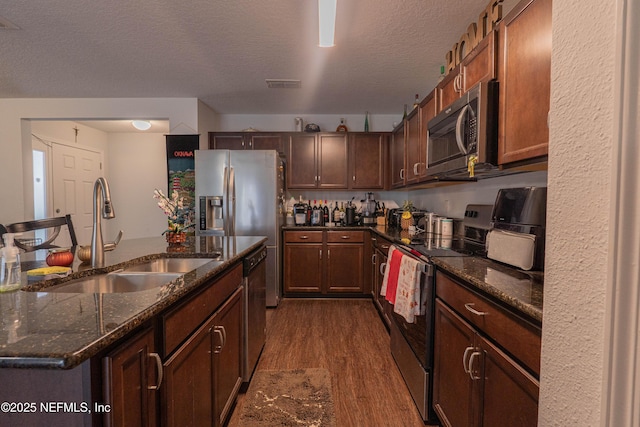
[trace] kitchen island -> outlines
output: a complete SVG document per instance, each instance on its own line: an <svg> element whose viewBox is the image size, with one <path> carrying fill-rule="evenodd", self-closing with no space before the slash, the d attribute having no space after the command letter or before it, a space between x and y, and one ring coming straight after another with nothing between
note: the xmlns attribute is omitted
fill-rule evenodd
<svg viewBox="0 0 640 427"><path fill-rule="evenodd" d="M171 371L173 359L190 355L187 345L204 320L222 318L216 314L241 313L240 301L243 258L266 241L266 237L233 237L199 237L190 239L184 245L168 246L163 237L122 241L114 251L105 253L105 267L94 269L74 260L71 275L65 278L31 283L19 291L0 295L0 313L2 324L0 335L0 381L13 387L2 387L0 400L14 403L27 402L30 406L0 413L0 425L25 422L22 425L100 425L104 415L97 414L93 405L101 405L106 420L122 415L121 420L127 420L127 413L119 414L115 395L124 390L126 405L134 407L136 402L126 391L139 390L147 415L140 415L138 407L129 413L155 422L160 394L164 402L172 398L173 390L162 384L162 373L177 380L181 373ZM112 293L71 293L49 292L53 287L75 279L111 272L156 259L175 258L207 258L212 260L158 287L134 292ZM120 391L112 380L117 373L116 362L141 337L146 337L145 352L134 351L130 361L140 361L141 368L136 377L123 369L124 380L137 379L148 381L149 385L123 385ZM52 401L61 402L63 409L53 414L40 404ZM40 266L43 262L32 259L24 259L23 278L26 284L26 269ZM175 415L162 410L161 417L166 420ZM231 323L239 328L241 317ZM229 411L225 408L216 408L216 413ZM229 393L235 398L236 388Z"/></svg>

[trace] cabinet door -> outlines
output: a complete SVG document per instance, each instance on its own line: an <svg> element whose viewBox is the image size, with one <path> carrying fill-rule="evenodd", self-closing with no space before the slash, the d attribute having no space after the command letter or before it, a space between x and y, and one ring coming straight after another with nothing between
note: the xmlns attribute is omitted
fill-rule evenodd
<svg viewBox="0 0 640 427"><path fill-rule="evenodd" d="M319 188L328 189L348 189L348 140L346 134L318 134L318 146L317 168L318 172Z"/></svg>
<svg viewBox="0 0 640 427"><path fill-rule="evenodd" d="M497 39L493 30L477 45L461 63L461 72L463 84L463 93L467 91L480 82L487 82L492 79L496 78L496 43Z"/></svg>
<svg viewBox="0 0 640 427"><path fill-rule="evenodd" d="M310 292L316 292L318 293L322 291L322 252L323 248L322 244L308 244L286 243L284 247L284 291L289 293Z"/></svg>
<svg viewBox="0 0 640 427"><path fill-rule="evenodd" d="M444 426L471 426L476 425L473 400L474 382L463 367L463 357L467 356L465 362L469 359L470 353L474 351L474 338L475 332L459 317L438 299L436 299L434 341L434 369L433 392L433 406ZM497 425L509 425L499 423Z"/></svg>
<svg viewBox="0 0 640 427"><path fill-rule="evenodd" d="M157 391L153 387L157 386L158 379L155 373L157 366L155 359L159 357L154 351L154 334L153 329L147 329L129 340L103 358L103 392L105 403L111 405L111 411L104 414L104 425L109 426L157 426Z"/></svg>
<svg viewBox="0 0 640 427"><path fill-rule="evenodd" d="M387 137L385 134L370 133L353 133L349 135L349 157L350 169L349 176L351 177L350 186L351 189L384 189L384 162L386 157Z"/></svg>
<svg viewBox="0 0 640 427"><path fill-rule="evenodd" d="M289 137L287 175L287 189L295 189L316 188L318 183L317 179L316 158L316 134L296 134Z"/></svg>
<svg viewBox="0 0 640 427"><path fill-rule="evenodd" d="M209 140L209 149L222 149L241 150L245 149L245 138L243 133L232 134L230 133L211 133Z"/></svg>
<svg viewBox="0 0 640 427"><path fill-rule="evenodd" d="M363 256L364 249L363 244L327 244L327 293L363 293Z"/></svg>
<svg viewBox="0 0 640 427"><path fill-rule="evenodd" d="M241 374L243 345L242 340L242 289L238 289L217 312L213 319L213 339L214 345L213 350L214 368L213 372L214 392L214 426L222 426L230 413L242 382Z"/></svg>
<svg viewBox="0 0 640 427"><path fill-rule="evenodd" d="M500 61L498 69L500 85L499 100L498 163L503 164L548 155L549 132L547 123L550 101L551 34L551 0L533 0L527 3L521 3L502 20L499 27L500 41Z"/></svg>
<svg viewBox="0 0 640 427"><path fill-rule="evenodd" d="M419 180L421 181L428 177L427 172L427 152L428 130L428 124L430 120L434 118L437 112L437 90L434 89L422 102L420 106L420 120L419 143L419 151L420 155L419 160L420 164L418 170Z"/></svg>
<svg viewBox="0 0 640 427"><path fill-rule="evenodd" d="M411 184L416 183L418 180L421 159L420 146L420 115L418 109L414 109L406 121L405 124L406 129L405 133L406 165L406 175L405 184Z"/></svg>
<svg viewBox="0 0 640 427"><path fill-rule="evenodd" d="M395 128L392 134L391 149L391 188L398 188L405 185L405 124Z"/></svg>
<svg viewBox="0 0 640 427"><path fill-rule="evenodd" d="M210 317L165 363L164 367L165 375L165 383L162 389L162 404L163 425L170 426L211 426L213 418L214 399L213 368L212 349L214 348L213 322Z"/></svg>
<svg viewBox="0 0 640 427"><path fill-rule="evenodd" d="M517 364L508 356L484 338L477 337L480 346L483 350L483 365L482 426L496 426L500 425L511 426L533 427L537 425L539 386L538 381Z"/></svg>
<svg viewBox="0 0 640 427"><path fill-rule="evenodd" d="M460 65L459 65L448 73L442 81L438 84L436 89L438 92L438 112L441 111L461 96L462 92Z"/></svg>
<svg viewBox="0 0 640 427"><path fill-rule="evenodd" d="M285 154L285 141L286 135L281 133L276 133L272 134L266 134L250 135L250 141L249 139L250 148L254 150L275 150L279 153L284 156Z"/></svg>

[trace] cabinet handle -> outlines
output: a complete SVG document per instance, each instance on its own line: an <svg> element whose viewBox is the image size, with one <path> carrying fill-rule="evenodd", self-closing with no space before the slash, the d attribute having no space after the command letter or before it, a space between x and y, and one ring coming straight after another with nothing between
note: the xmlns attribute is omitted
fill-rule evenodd
<svg viewBox="0 0 640 427"><path fill-rule="evenodd" d="M156 365L158 377L157 385L153 386L154 385L146 387L150 390L158 390L160 387L162 383L163 379L163 368L162 361L159 355L160 354L153 352L155 353L151 353L147 356L155 358L156 364Z"/></svg>
<svg viewBox="0 0 640 427"><path fill-rule="evenodd" d="M481 356L481 353L477 351L474 351L471 355L469 359L469 374L471 379L475 381L476 380L480 380L481 378L480 376L474 375L473 367L474 361L476 357Z"/></svg>
<svg viewBox="0 0 640 427"><path fill-rule="evenodd" d="M383 248L381 249L385 250L389 249L389 245L386 245L384 244L380 246Z"/></svg>
<svg viewBox="0 0 640 427"><path fill-rule="evenodd" d="M330 249L328 249L327 252L327 261L331 260L330 259Z"/></svg>
<svg viewBox="0 0 640 427"><path fill-rule="evenodd" d="M345 239L350 239L350 236L346 235L342 235L341 238L342 239L347 240Z"/></svg>
<svg viewBox="0 0 640 427"><path fill-rule="evenodd" d="M472 347L467 347L464 352L463 355L463 368L465 372L465 373L469 374L470 372L470 368L467 363L467 358L470 352L474 350L474 348Z"/></svg>
<svg viewBox="0 0 640 427"><path fill-rule="evenodd" d="M224 340L225 338L223 332L223 328L219 326L215 326L213 330L214 334L218 335L220 339L220 345L216 345L214 348L214 354L219 354L224 346Z"/></svg>
<svg viewBox="0 0 640 427"><path fill-rule="evenodd" d="M404 169L403 167L400 171L400 179L403 180L404 180Z"/></svg>
<svg viewBox="0 0 640 427"><path fill-rule="evenodd" d="M487 312L483 312L473 309L474 303L467 303L463 305L465 306L465 308L474 315L483 316L490 314Z"/></svg>
<svg viewBox="0 0 640 427"><path fill-rule="evenodd" d="M373 254L371 258L371 262L374 266L375 265L376 255L378 254Z"/></svg>
<svg viewBox="0 0 640 427"><path fill-rule="evenodd" d="M319 252L319 259L322 260L322 249L320 249Z"/></svg>
<svg viewBox="0 0 640 427"><path fill-rule="evenodd" d="M415 163L413 167L413 171L414 175L418 175L419 171L418 173L418 168L420 163Z"/></svg>
<svg viewBox="0 0 640 427"><path fill-rule="evenodd" d="M356 176L354 174L352 178L353 182L357 181L356 180Z"/></svg>
<svg viewBox="0 0 640 427"><path fill-rule="evenodd" d="M245 144L244 140L241 144L241 145L244 149Z"/></svg>
<svg viewBox="0 0 640 427"><path fill-rule="evenodd" d="M303 235L299 237L299 239L304 240L308 239L309 237L307 235Z"/></svg>
<svg viewBox="0 0 640 427"><path fill-rule="evenodd" d="M249 147L252 147L252 143L253 142L249 141Z"/></svg>
<svg viewBox="0 0 640 427"><path fill-rule="evenodd" d="M380 274L384 275L384 272L386 268L386 261L385 263L381 263L379 268Z"/></svg>

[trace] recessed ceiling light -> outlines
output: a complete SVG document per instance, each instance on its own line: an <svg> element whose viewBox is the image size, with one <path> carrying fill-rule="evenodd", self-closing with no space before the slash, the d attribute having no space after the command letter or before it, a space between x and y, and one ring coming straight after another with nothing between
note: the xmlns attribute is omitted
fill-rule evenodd
<svg viewBox="0 0 640 427"><path fill-rule="evenodd" d="M150 129L151 125L152 124L148 121L144 120L134 120L130 123L137 129L143 131Z"/></svg>
<svg viewBox="0 0 640 427"><path fill-rule="evenodd" d="M266 83L269 88L301 88L301 81L296 79L265 79Z"/></svg>

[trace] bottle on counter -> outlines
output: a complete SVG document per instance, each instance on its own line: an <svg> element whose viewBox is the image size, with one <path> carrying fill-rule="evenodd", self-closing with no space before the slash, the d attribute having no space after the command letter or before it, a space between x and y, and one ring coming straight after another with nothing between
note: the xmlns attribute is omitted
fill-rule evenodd
<svg viewBox="0 0 640 427"><path fill-rule="evenodd" d="M0 251L0 292L8 292L20 289L21 285L21 267L19 249L14 246L14 233L5 233L3 236L4 246Z"/></svg>
<svg viewBox="0 0 640 427"><path fill-rule="evenodd" d="M329 209L327 204L327 200L323 201L325 202L323 209L323 221L324 225L329 225L330 221L329 213Z"/></svg>
<svg viewBox="0 0 640 427"><path fill-rule="evenodd" d="M334 210L333 208L331 221L334 225L338 225L338 224L340 221L340 212L338 207L338 203L339 202L335 201Z"/></svg>
<svg viewBox="0 0 640 427"><path fill-rule="evenodd" d="M308 200L307 210L307 214L306 225L311 225L312 213L312 209L311 200Z"/></svg>
<svg viewBox="0 0 640 427"><path fill-rule="evenodd" d="M343 225L345 221L345 215L344 202L341 202L340 211L340 221Z"/></svg>
<svg viewBox="0 0 640 427"><path fill-rule="evenodd" d="M321 225L321 219L322 215L320 210L317 205L317 200L314 200L314 202L313 206L311 210L311 226L317 226Z"/></svg>

